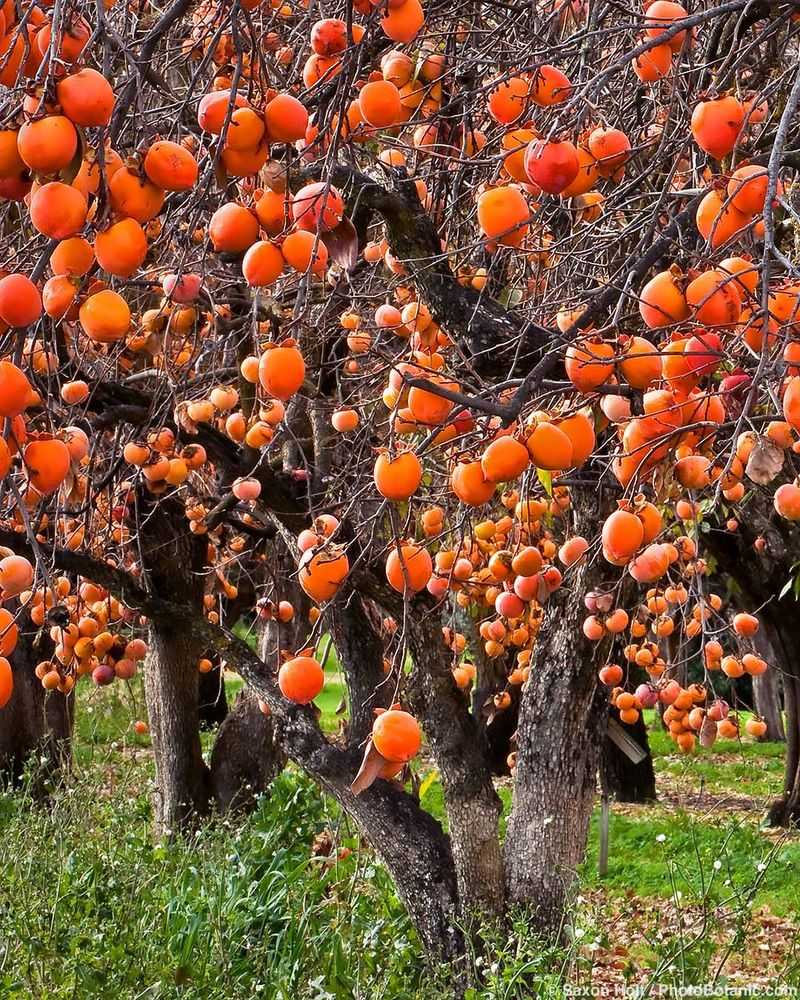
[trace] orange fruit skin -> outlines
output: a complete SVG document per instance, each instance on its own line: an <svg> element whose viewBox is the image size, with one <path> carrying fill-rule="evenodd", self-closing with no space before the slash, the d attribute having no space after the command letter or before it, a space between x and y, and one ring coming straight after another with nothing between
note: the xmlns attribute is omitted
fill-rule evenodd
<svg viewBox="0 0 800 1000"><path fill-rule="evenodd" d="M25 446L24 453L24 463L33 486L45 496L56 491L67 476L70 468L71 458L68 448L62 441L55 439L33 441Z"/></svg>
<svg viewBox="0 0 800 1000"><path fill-rule="evenodd" d="M387 580L392 588L399 593L409 592L413 593L421 590L427 585L433 571L433 566L431 558L427 550L413 543L401 544L402 559L396 547L392 548L387 558L386 565L386 574Z"/></svg>
<svg viewBox="0 0 800 1000"><path fill-rule="evenodd" d="M382 713L376 718L372 732L372 740L376 750L387 760L394 763L406 763L418 754L421 744L421 732L417 722L408 712L393 709Z"/></svg>
<svg viewBox="0 0 800 1000"><path fill-rule="evenodd" d="M279 347L268 349L263 355L259 363L259 379L262 386L268 394L284 401L294 395L302 386L305 376L306 367L301 352L295 347Z"/></svg>
<svg viewBox="0 0 800 1000"><path fill-rule="evenodd" d="M8 704L13 692L13 674L11 666L8 660L4 657L0 657L0 710Z"/></svg>
<svg viewBox="0 0 800 1000"><path fill-rule="evenodd" d="M299 704L309 704L321 691L324 685L324 672L318 661L310 657L300 656L292 659L283 664L279 671L278 682L281 693L289 700Z"/></svg>

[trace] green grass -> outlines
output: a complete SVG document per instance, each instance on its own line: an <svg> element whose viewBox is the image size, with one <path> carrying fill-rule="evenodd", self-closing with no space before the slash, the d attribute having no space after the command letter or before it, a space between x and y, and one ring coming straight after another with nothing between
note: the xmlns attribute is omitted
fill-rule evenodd
<svg viewBox="0 0 800 1000"><path fill-rule="evenodd" d="M53 810L37 809L20 794L0 796L0 827L5 847L0 899L0 995L6 1000L86 998L220 998L315 996L403 997L403 982L415 989L424 971L412 929L382 870L362 863L356 853L341 861L314 857L309 850L315 834L339 823L309 782L287 770L255 815L244 822L212 823L188 841L153 846L146 784L129 784L105 795L89 772L57 800ZM342 828L343 841L355 844Z"/></svg>
<svg viewBox="0 0 800 1000"><path fill-rule="evenodd" d="M599 818L596 813L591 824L588 855L582 869L583 885L595 887L602 885L616 892L668 899L680 891L685 902L698 903L706 900L712 903L735 902L751 894L754 905L767 905L776 915L798 917L800 913L797 885L800 878L800 842L795 839L771 839L763 835L754 823L722 815L703 818L685 812L650 809L636 816L612 812L609 830L609 865L607 875L602 878L596 873L599 838Z"/></svg>
<svg viewBox="0 0 800 1000"><path fill-rule="evenodd" d="M332 803L292 767L286 770L252 817L211 822L191 840L153 845L149 796L153 765L148 736L135 736L132 722L145 716L141 677L128 684L79 687L74 772L67 787L57 790L50 809L34 805L23 792L0 795L0 842L4 847L0 899L0 998L12 1000L112 997L127 1000L238 1000L243 997L307 1000L374 997L389 1000L444 1000L452 995L439 970L427 970L412 929L387 876ZM609 870L602 879L597 875L598 817L593 818L579 888L592 902L577 904L571 919L584 937L556 949L532 938L520 916L516 929L487 943L493 961L469 1000L563 995L565 977L592 979L597 954L580 943L593 940L592 948L614 948L619 942L609 930L632 906L652 908L634 927L628 962L668 978L669 955L680 927L663 928L661 907L678 905L709 913L709 927L721 934L716 908L722 904L733 916L739 947L752 913L765 906L780 917L799 919L800 841L760 831L758 810L728 809L724 796L748 796L760 803L781 788L783 746L777 744L721 741L709 752L680 756L664 733L651 725L650 737L663 795L659 803L642 807L612 806ZM343 687L335 658L328 658L325 688L316 702L325 730L338 728ZM703 982L714 953L711 931L682 958L679 983ZM423 806L445 822L442 786L423 756L416 766ZM311 843L322 832L336 845L331 858L315 857ZM502 833L511 803L510 786L502 784ZM233 676L225 682L232 703L242 682ZM348 857L337 857L340 845L353 851ZM214 734L203 734L206 751Z"/></svg>

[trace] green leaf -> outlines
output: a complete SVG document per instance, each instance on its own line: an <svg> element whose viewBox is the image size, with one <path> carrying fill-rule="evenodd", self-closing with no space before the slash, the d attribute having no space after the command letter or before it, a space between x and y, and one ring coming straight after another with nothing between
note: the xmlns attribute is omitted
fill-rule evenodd
<svg viewBox="0 0 800 1000"><path fill-rule="evenodd" d="M552 496L553 491L552 482L552 472L537 467L536 470L537 477L548 496Z"/></svg>

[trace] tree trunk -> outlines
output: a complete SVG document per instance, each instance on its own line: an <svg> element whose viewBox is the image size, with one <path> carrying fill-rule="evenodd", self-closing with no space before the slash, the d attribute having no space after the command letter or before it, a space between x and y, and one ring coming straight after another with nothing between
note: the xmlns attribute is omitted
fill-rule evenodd
<svg viewBox="0 0 800 1000"><path fill-rule="evenodd" d="M210 764L211 793L220 812L238 811L247 812L254 808L260 795L266 793L271 783L284 768L287 757L278 744L272 719L263 714L259 707L256 695L246 687L239 694L233 707L221 725L213 747Z"/></svg>
<svg viewBox="0 0 800 1000"><path fill-rule="evenodd" d="M168 622L152 621L144 674L144 689L155 761L154 823L157 836L169 836L190 828L209 811L210 801L209 773L202 756L200 736L198 660L208 652L194 629L184 621L178 619ZM199 616L203 614L203 564L206 539L189 533L181 505L167 496L152 505L146 497L141 502L139 533L144 582L151 590L194 609Z"/></svg>
<svg viewBox="0 0 800 1000"><path fill-rule="evenodd" d="M783 794L770 805L767 814L768 823L772 826L788 826L800 824L800 679L794 676L785 676L784 681L784 690L786 721L786 737L787 747L786 751Z"/></svg>
<svg viewBox="0 0 800 1000"><path fill-rule="evenodd" d="M210 802L209 773L202 756L199 725L197 661L205 651L195 635L177 623L171 630L151 626L149 648L144 670L145 690L151 736L155 759L156 779L154 795L154 821L157 836L170 836L188 828L208 813Z"/></svg>
<svg viewBox="0 0 800 1000"><path fill-rule="evenodd" d="M796 652L800 644L800 608L791 590L780 599L776 596L787 581L793 580L796 574L795 563L800 546L800 527L779 518L771 508L754 502L741 522L739 531L711 533L709 548L717 560L720 572L729 574L736 580L748 610L761 608L758 615L773 651L771 669L781 671L783 678L785 713L785 732L787 745L783 795L771 804L766 818L772 826L787 826L800 823L800 665ZM758 536L766 540L762 551L758 553L753 544Z"/></svg>
<svg viewBox="0 0 800 1000"><path fill-rule="evenodd" d="M768 728L762 740L781 742L785 741L786 737L783 720L780 693L780 674L785 668L779 657L776 647L779 643L774 634L774 625L771 619L767 619L762 625L754 638L754 643L759 653L772 667L763 674L754 676L752 680L753 686L754 707L759 716L763 719Z"/></svg>
<svg viewBox="0 0 800 1000"><path fill-rule="evenodd" d="M34 672L37 661L46 658L47 649L37 650L34 646L34 635L20 631L16 647L9 659L13 673L13 691L9 702L0 712L0 784L19 785L27 769L30 775L32 792L38 796L46 795L61 773L69 768L71 763L71 742L74 711L74 697L72 693L66 696L58 692L46 692ZM44 642L51 642L46 636Z"/></svg>
<svg viewBox="0 0 800 1000"><path fill-rule="evenodd" d="M367 611L361 598L355 590L349 590L336 599L331 608L331 631L340 664L343 668L350 708L347 734L349 742L360 745L369 735L374 721L374 708L387 708L392 700L396 681L383 670L384 647L379 634Z"/></svg>
<svg viewBox="0 0 800 1000"><path fill-rule="evenodd" d="M452 676L449 651L442 640L440 617L419 605L419 598L408 619L407 626L414 668L408 684L410 706L423 726L441 777L458 887L460 913L468 922L474 917L498 917L505 911L505 894L503 861L498 828L502 805L494 787L479 728Z"/></svg>
<svg viewBox="0 0 800 1000"><path fill-rule="evenodd" d="M293 705L275 720L277 737L291 759L316 781L323 791L333 796L344 812L351 817L362 834L371 844L389 872L428 953L439 960L452 961L464 956L464 941L456 922L458 901L455 872L450 844L439 823L396 783L380 779L358 796L353 795L350 786L358 771L363 750L355 745L343 750L329 742L318 729L312 707ZM200 633L212 637L222 656L235 664L246 682L263 698L270 692L264 681L264 663L236 637L214 630L203 621L197 625Z"/></svg>
<svg viewBox="0 0 800 1000"><path fill-rule="evenodd" d="M534 925L545 933L557 932L561 928L567 896L584 854L595 793L598 756L608 704L607 694L598 690L597 674L606 643L594 644L583 638L584 594L598 584L603 568L599 555L592 564L583 563L566 578L563 588L552 596L532 657L533 668L523 689L517 738L517 761L512 808L505 843L507 891L510 901L532 905ZM594 495L574 490L573 495L577 532L590 536L600 517L592 502Z"/></svg>
<svg viewBox="0 0 800 1000"><path fill-rule="evenodd" d="M656 782L652 756L649 745L646 726L642 714L634 725L624 724L623 732L646 752L644 759L635 763L607 734L603 741L600 763L601 783L604 791L620 802L637 803L652 801L656 799ZM619 726L619 711L613 706L609 704L609 721L614 720Z"/></svg>

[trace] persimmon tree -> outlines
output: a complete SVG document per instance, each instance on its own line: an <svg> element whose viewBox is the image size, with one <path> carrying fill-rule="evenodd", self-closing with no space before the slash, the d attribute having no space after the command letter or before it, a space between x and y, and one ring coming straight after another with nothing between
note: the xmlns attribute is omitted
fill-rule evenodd
<svg viewBox="0 0 800 1000"><path fill-rule="evenodd" d="M429 951L457 958L474 917L500 919L512 903L528 905L539 928L558 929L585 845L609 703L625 726L659 702L675 745L688 754L740 733L735 704L715 691L716 677L758 676L770 667L754 648L759 606L778 594L758 561L775 543L739 529L757 515L785 540L800 517L800 487L794 479L800 420L800 286L794 263L798 23L795 4L730 0L689 9L667 0L628 13L611 4L481 5L463 10L412 0L304 5L261 2L84 4L5 1L2 8L0 174L5 272L0 280L2 471L0 701L11 719L32 673L51 701L69 697L76 683L124 683L142 663L156 765L157 830L172 833L266 782L286 754L332 795L382 857ZM200 754L198 675L225 666L242 675L249 690L221 728L209 765ZM709 569L730 554L732 538L751 555L759 581L732 610L709 585ZM341 732L326 736L313 709L332 642L348 689ZM443 787L448 834L416 798L408 772L425 738ZM515 793L503 844L492 772L511 770ZM54 644L36 664L16 660L19 631ZM243 615L258 622L259 652L231 631ZM685 686L683 666L700 654L705 680ZM741 733L758 738L765 724L753 717Z"/></svg>

